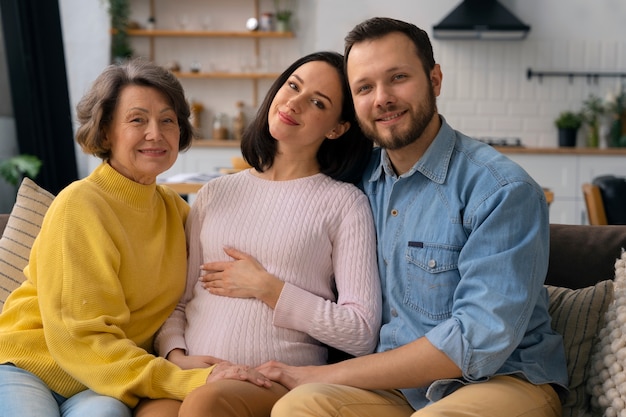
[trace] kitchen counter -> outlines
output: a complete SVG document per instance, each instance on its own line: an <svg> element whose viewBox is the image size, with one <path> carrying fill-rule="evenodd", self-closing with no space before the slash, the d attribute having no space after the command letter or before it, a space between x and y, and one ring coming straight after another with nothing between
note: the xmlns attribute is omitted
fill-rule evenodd
<svg viewBox="0 0 626 417"><path fill-rule="evenodd" d="M552 154L567 155L609 155L613 156L620 155L626 155L626 148L605 148L601 149L597 148L575 147L560 147L556 148L536 147L512 146L494 146L494 148L503 153L508 154L525 154L548 155ZM240 141L233 140L197 139L193 141L192 148L240 148Z"/></svg>
<svg viewBox="0 0 626 417"><path fill-rule="evenodd" d="M515 146L494 146L494 148L503 153L508 154L524 154L547 155L580 155L599 156L603 155L614 156L626 155L626 148L606 148L602 149L596 148L574 147L544 148L517 147Z"/></svg>

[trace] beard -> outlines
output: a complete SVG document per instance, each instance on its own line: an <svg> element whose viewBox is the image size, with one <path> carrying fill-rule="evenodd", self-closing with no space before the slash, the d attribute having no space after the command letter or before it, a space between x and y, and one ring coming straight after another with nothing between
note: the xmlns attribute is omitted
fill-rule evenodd
<svg viewBox="0 0 626 417"><path fill-rule="evenodd" d="M413 143L419 139L423 134L428 125L437 112L436 103L436 98L433 87L429 83L429 87L425 95L425 99L418 107L417 112L407 114L410 118L410 125L407 130L397 126L393 126L389 129L389 133L384 135L376 130L375 124L367 124L357 117L359 125L364 134L373 141L376 145L389 150L397 150ZM394 105L383 109L387 112L395 110Z"/></svg>

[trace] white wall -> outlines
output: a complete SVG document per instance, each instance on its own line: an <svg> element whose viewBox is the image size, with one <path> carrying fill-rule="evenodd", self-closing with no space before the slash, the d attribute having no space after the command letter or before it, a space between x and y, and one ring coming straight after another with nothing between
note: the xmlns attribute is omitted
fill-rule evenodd
<svg viewBox="0 0 626 417"><path fill-rule="evenodd" d="M109 19L107 9L108 2L104 0L59 0L60 13L62 23L64 47L72 119L76 127L75 107L77 103L103 69L109 64L110 37L109 32ZM78 172L80 178L86 176L98 162L95 157L86 156L76 144Z"/></svg>
<svg viewBox="0 0 626 417"><path fill-rule="evenodd" d="M442 93L438 101L440 112L457 128L471 135L519 137L525 146L552 147L557 145L556 132L553 121L560 111L567 109L578 110L590 92L602 96L616 88L619 79L601 78L598 84L589 84L583 79L575 79L572 84L565 78L545 78L542 83L535 79L528 81L525 74L528 68L538 71L626 72L626 0L605 0L593 2L586 0L500 0L510 10L531 27L528 39L521 41L433 41L436 60L441 64L444 76ZM354 25L371 16L387 16L410 21L432 33L432 27L458 4L459 0L297 0L295 53L302 54L322 49L343 50L343 38ZM108 39L106 7L103 0L60 0L65 38L71 101L74 106L80 96L108 61ZM262 0L262 11L271 9L271 1ZM224 102L233 103L238 97L225 97ZM578 143L585 141L581 132Z"/></svg>

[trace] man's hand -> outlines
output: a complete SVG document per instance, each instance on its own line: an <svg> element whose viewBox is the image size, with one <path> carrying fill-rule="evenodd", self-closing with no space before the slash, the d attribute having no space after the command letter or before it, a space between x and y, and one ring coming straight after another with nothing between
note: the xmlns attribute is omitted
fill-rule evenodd
<svg viewBox="0 0 626 417"><path fill-rule="evenodd" d="M225 379L233 379L250 382L258 386L268 388L272 385L269 379L256 370L247 366L233 364L229 362L223 361L216 365L206 380L207 383Z"/></svg>
<svg viewBox="0 0 626 417"><path fill-rule="evenodd" d="M290 366L280 362L274 361L270 361L256 368L259 372L269 379L281 384L289 389L293 389L297 386L307 383L314 382L320 382L333 383L326 376L329 366Z"/></svg>

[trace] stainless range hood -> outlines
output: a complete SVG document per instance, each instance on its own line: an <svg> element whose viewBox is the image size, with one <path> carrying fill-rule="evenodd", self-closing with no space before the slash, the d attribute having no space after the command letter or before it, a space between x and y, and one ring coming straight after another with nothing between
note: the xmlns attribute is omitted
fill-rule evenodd
<svg viewBox="0 0 626 417"><path fill-rule="evenodd" d="M444 40L461 39L476 40L480 39L487 40L520 40L525 38L530 28L496 0L465 0L432 29L434 38Z"/></svg>

